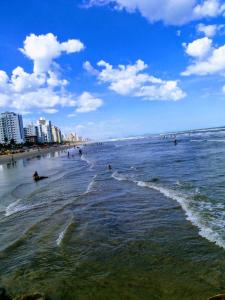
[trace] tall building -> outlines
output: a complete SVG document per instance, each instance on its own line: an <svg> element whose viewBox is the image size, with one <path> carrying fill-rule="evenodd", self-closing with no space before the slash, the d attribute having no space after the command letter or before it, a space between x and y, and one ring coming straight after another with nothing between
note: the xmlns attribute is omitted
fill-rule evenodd
<svg viewBox="0 0 225 300"><path fill-rule="evenodd" d="M58 143L62 143L62 135L61 131L58 127L54 126L52 126L52 130L53 142Z"/></svg>
<svg viewBox="0 0 225 300"><path fill-rule="evenodd" d="M75 134L71 133L66 136L66 141L71 142L75 142L79 141L79 138L75 132Z"/></svg>
<svg viewBox="0 0 225 300"><path fill-rule="evenodd" d="M24 128L24 133L26 143L27 142L36 144L38 141L38 126L36 126L33 124L29 124Z"/></svg>
<svg viewBox="0 0 225 300"><path fill-rule="evenodd" d="M8 143L13 140L16 144L19 144L24 143L24 136L23 123L22 116L13 112L6 112L0 114L0 143Z"/></svg>
<svg viewBox="0 0 225 300"><path fill-rule="evenodd" d="M52 126L51 121L46 120L45 118L41 117L38 121L38 129L40 142L45 143L52 143L53 141Z"/></svg>

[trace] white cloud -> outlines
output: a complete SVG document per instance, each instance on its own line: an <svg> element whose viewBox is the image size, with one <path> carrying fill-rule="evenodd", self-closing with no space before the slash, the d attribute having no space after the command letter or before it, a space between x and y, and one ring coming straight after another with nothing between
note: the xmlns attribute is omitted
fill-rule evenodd
<svg viewBox="0 0 225 300"><path fill-rule="evenodd" d="M147 18L151 23L159 21L163 21L165 24L180 25L184 24L193 20L201 19L207 17L215 17L223 13L225 7L221 4L220 0L167 0L157 0L159 1L151 0L90 0L86 0L87 6L90 7L90 6L99 5L99 6L111 4L115 9L120 10L124 9L129 12L132 13L136 11L139 11L143 17Z"/></svg>
<svg viewBox="0 0 225 300"><path fill-rule="evenodd" d="M71 113L66 116L70 118L77 116L77 114L75 113Z"/></svg>
<svg viewBox="0 0 225 300"><path fill-rule="evenodd" d="M98 75L98 71L94 68L93 67L90 63L91 62L87 61L83 63L83 68L89 73L93 75Z"/></svg>
<svg viewBox="0 0 225 300"><path fill-rule="evenodd" d="M54 108L46 108L42 110L44 111L43 112L47 113L48 114L54 114L58 112L58 110Z"/></svg>
<svg viewBox="0 0 225 300"><path fill-rule="evenodd" d="M109 89L112 90L121 95L128 96L139 97L146 100L177 100L181 99L185 97L185 93L178 87L178 81L168 81L157 78L143 71L149 67L141 60L137 60L135 64L131 65L120 65L116 68L104 61L100 61L97 65L101 68L100 71L95 70L99 81L100 82L109 84Z"/></svg>
<svg viewBox="0 0 225 300"><path fill-rule="evenodd" d="M190 56L201 59L207 56L212 50L212 40L207 37L203 37L205 38L198 39L188 44L183 44L183 45L185 48L186 53Z"/></svg>
<svg viewBox="0 0 225 300"><path fill-rule="evenodd" d="M79 124L76 125L74 129L69 131L71 132L75 131L79 136L82 136L98 140L106 139L110 137L120 136L121 137L125 136L127 134L126 130L126 126L122 122L120 119L116 118L111 118L113 119L109 119L101 121L94 122L90 122Z"/></svg>
<svg viewBox="0 0 225 300"><path fill-rule="evenodd" d="M66 42L61 43L58 41L56 36L50 33L43 35L39 35L31 34L27 36L24 42L24 48L20 49L22 53L32 60L33 60L34 64L34 73L40 73L48 71L51 65L53 60L60 56L64 52L69 53L73 53L81 51L84 47L83 43L78 40L73 39Z"/></svg>
<svg viewBox="0 0 225 300"><path fill-rule="evenodd" d="M0 70L0 91L5 89L7 86L8 81L9 79L7 73L4 71Z"/></svg>
<svg viewBox="0 0 225 300"><path fill-rule="evenodd" d="M221 13L221 8L220 1L216 0L205 0L205 1L195 6L193 11L194 17L195 15L197 19L200 19L206 17L215 17Z"/></svg>
<svg viewBox="0 0 225 300"><path fill-rule="evenodd" d="M87 112L96 109L102 105L102 100L97 98L86 92L78 96L67 91L65 88L68 83L67 79L61 79L59 73L55 71L54 59L60 56L62 52L71 53L78 52L83 48L83 44L77 40L68 40L67 42L59 43L56 36L51 33L37 36L33 34L25 38L23 52L26 56L33 60L34 68L33 73L28 73L21 67L16 67L12 72L11 76L8 76L6 72L0 69L0 107L5 107L15 109L21 112L30 112L30 110L34 108L49 113L56 113L58 110L57 106L65 107L65 106L77 108L77 112Z"/></svg>
<svg viewBox="0 0 225 300"><path fill-rule="evenodd" d="M217 48L213 47L209 55L200 60L198 59L194 60L194 62L188 66L184 72L183 71L182 75L187 76L195 74L196 75L200 75L219 74L224 75L225 71L225 45L223 45Z"/></svg>
<svg viewBox="0 0 225 300"><path fill-rule="evenodd" d="M210 25L198 24L197 29L198 32L203 33L204 33L206 37L211 37L215 36L215 35L217 32L219 28L219 26L215 24L214 25Z"/></svg>
<svg viewBox="0 0 225 300"><path fill-rule="evenodd" d="M78 98L77 107L76 111L82 113L94 111L101 107L103 104L103 100L99 98L94 97L94 96L87 92L83 92Z"/></svg>

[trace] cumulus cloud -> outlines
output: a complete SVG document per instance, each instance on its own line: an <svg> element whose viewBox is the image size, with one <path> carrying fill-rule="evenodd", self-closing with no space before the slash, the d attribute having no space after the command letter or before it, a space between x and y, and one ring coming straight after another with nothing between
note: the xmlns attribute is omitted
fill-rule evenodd
<svg viewBox="0 0 225 300"><path fill-rule="evenodd" d="M222 6L218 0L206 0L196 5L193 10L193 15L198 19L200 19L206 17L215 17L221 13L222 11Z"/></svg>
<svg viewBox="0 0 225 300"><path fill-rule="evenodd" d="M87 123L77 124L74 129L67 132L75 131L79 136L84 136L97 140L107 139L110 137L120 136L121 137L125 136L127 133L125 129L126 127L122 121L123 120L121 120L117 118L111 118L113 119L102 120L104 121L91 122L93 121Z"/></svg>
<svg viewBox="0 0 225 300"><path fill-rule="evenodd" d="M212 40L210 40L210 51L206 51L205 55L201 55L197 56L196 54L196 59L190 64L182 74L182 75L186 76L193 75L200 75L219 74L224 75L225 71L225 45L220 46L216 48L211 46L212 42ZM206 50L199 50L199 54L201 54L201 51L205 51ZM197 42L195 41L190 44ZM191 54L187 52L190 56ZM196 49L196 53L198 52ZM208 48L209 50L209 45Z"/></svg>
<svg viewBox="0 0 225 300"><path fill-rule="evenodd" d="M163 21L165 24L180 25L187 23L193 20L198 20L207 17L215 17L223 13L225 7L222 5L220 0L166 0L157 0L159 1L151 0L86 0L85 2L88 7L97 5L101 6L110 4L114 9L119 10L125 9L128 12L132 13L137 11L141 13L141 15L150 21L151 23L159 21Z"/></svg>
<svg viewBox="0 0 225 300"><path fill-rule="evenodd" d="M58 109L50 108L46 108L42 110L44 111L43 112L47 113L48 114L54 114L58 112Z"/></svg>
<svg viewBox="0 0 225 300"><path fill-rule="evenodd" d="M112 65L102 60L97 63L100 70L96 70L97 77L99 82L108 84L109 89L121 95L128 96L139 97L146 100L177 100L181 99L185 97L185 93L179 87L177 81L166 81L148 74L147 72L143 72L149 67L141 60L137 60L135 64L131 65L120 65L114 68ZM93 69L92 65L90 69Z"/></svg>
<svg viewBox="0 0 225 300"><path fill-rule="evenodd" d="M40 73L48 71L51 65L53 60L59 57L63 52L70 53L80 52L84 47L83 43L78 40L74 39L61 43L58 41L56 36L50 33L43 35L39 35L31 34L27 36L24 42L24 47L20 49L21 52L34 62L34 67L33 69L34 73Z"/></svg>
<svg viewBox="0 0 225 300"><path fill-rule="evenodd" d="M203 37L205 38L198 39L188 44L183 44L183 45L185 48L186 53L190 56L197 58L203 58L209 54L212 50L212 40L207 37Z"/></svg>
<svg viewBox="0 0 225 300"><path fill-rule="evenodd" d="M101 107L103 104L103 100L99 98L95 97L88 92L83 92L78 98L77 106L78 106L76 110L77 112L84 113L94 111Z"/></svg>
<svg viewBox="0 0 225 300"><path fill-rule="evenodd" d="M210 38L211 37L215 36L216 32L217 34L218 28L219 26L215 24L213 25L205 25L201 23L202 24L198 24L197 27L197 31L200 33L204 33L205 36Z"/></svg>
<svg viewBox="0 0 225 300"><path fill-rule="evenodd" d="M89 61L87 61L83 63L83 68L89 73L93 75L98 75L98 71L91 65Z"/></svg>
<svg viewBox="0 0 225 300"><path fill-rule="evenodd" d="M55 113L58 111L57 106L65 107L65 106L77 108L77 112L86 112L95 110L102 105L103 101L86 92L78 96L69 92L65 88L68 84L68 80L60 78L60 74L55 70L54 59L60 56L63 52L68 53L73 53L78 52L84 48L83 44L77 40L69 40L61 44L51 32L50 34L35 36L37 35L32 34L26 37L22 51L26 56L32 59L34 65L33 72L29 73L19 66L15 68L10 76L4 71L0 69L0 107L12 108L22 112L28 112L32 109L35 108L47 113Z"/></svg>

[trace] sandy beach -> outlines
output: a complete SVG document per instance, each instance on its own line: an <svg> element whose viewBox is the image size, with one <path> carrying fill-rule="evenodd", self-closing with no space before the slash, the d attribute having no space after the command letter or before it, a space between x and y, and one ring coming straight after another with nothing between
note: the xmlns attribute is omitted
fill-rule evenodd
<svg viewBox="0 0 225 300"><path fill-rule="evenodd" d="M12 161L12 156L14 160L17 160L23 158L28 158L33 157L47 153L68 149L77 145L79 144L74 144L72 145L60 145L56 147L51 147L40 149L42 148L36 149L30 149L24 152L20 153L11 154L7 155L0 155L0 164L4 164L9 163Z"/></svg>

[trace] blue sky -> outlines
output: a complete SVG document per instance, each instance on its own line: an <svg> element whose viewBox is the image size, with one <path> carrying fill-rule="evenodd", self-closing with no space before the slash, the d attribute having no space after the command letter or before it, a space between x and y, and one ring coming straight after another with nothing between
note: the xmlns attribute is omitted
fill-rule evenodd
<svg viewBox="0 0 225 300"><path fill-rule="evenodd" d="M34 121L41 116L45 116L59 126L66 132L76 131L82 135L93 138L117 137L225 125L225 21L224 16L225 10L224 1L214 0L114 0L97 0L87 1L57 0L39 1L17 0L11 1L1 0L0 8L0 111L10 110L23 113L25 121Z"/></svg>

